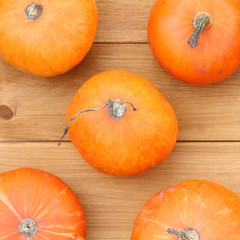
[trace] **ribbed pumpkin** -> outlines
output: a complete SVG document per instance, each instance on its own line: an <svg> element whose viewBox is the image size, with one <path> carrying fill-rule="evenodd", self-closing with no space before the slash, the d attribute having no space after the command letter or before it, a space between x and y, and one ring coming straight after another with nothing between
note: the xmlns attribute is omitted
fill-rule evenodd
<svg viewBox="0 0 240 240"><path fill-rule="evenodd" d="M97 7L94 0L38 0L34 2L31 0L0 0L0 55L8 62L12 65L21 70L41 76L54 76L66 72L78 64L85 56L91 47L93 42L96 31L98 18L97 13Z"/></svg>
<svg viewBox="0 0 240 240"><path fill-rule="evenodd" d="M84 240L86 233L86 225L82 208L77 198L71 189L57 177L49 173L35 169L23 168L0 174L0 239L9 240L25 240L29 239L34 240Z"/></svg>
<svg viewBox="0 0 240 240"><path fill-rule="evenodd" d="M239 67L240 63L240 1L230 0L161 0L157 0L154 5L150 14L148 29L149 42L152 50L156 58L162 67L168 72L177 78L184 81L195 84L208 84L220 81L228 77Z"/></svg>
<svg viewBox="0 0 240 240"><path fill-rule="evenodd" d="M68 133L73 143L84 159L92 166L99 171L107 174L120 176L133 175L140 173L156 165L166 158L172 151L177 139L178 127L177 118L171 105L162 95L154 85L147 80L135 74L124 71L107 71L99 74L91 78L81 87L72 100L67 112L66 118L66 122L70 128Z"/></svg>
<svg viewBox="0 0 240 240"><path fill-rule="evenodd" d="M218 184L209 181L197 180L193 180L191 181L187 181L162 191L151 198L145 205L140 212L136 220L133 230L131 240L222 240L226 239L231 240L240 240L240 197L226 188Z"/></svg>

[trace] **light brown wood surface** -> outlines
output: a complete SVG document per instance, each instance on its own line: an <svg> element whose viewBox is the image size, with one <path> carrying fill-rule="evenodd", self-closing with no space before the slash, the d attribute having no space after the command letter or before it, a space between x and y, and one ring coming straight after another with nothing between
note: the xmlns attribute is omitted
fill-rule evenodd
<svg viewBox="0 0 240 240"><path fill-rule="evenodd" d="M155 0L98 0L97 1L99 13L99 24L98 31L96 37L95 42L102 43L113 43L111 42L118 43L147 43L147 27L149 14L153 4L154 4Z"/></svg>
<svg viewBox="0 0 240 240"><path fill-rule="evenodd" d="M94 170L82 159L74 148L71 143L65 143L59 148L56 143L0 143L1 172L20 167L28 167L39 168L57 175L71 187L77 195L84 209L88 227L87 240L124 240L130 239L133 224L140 209L151 196L163 189L189 179L205 179L217 182L226 186L240 195L239 181L240 163L239 165L240 151L240 143L178 143L172 155L166 160L156 167L138 176L121 178L108 176L99 173Z"/></svg>
<svg viewBox="0 0 240 240"><path fill-rule="evenodd" d="M9 106L14 112L14 117L7 121L1 120L0 137L0 141L55 141L59 139L64 128L65 114L68 106L72 98L80 86L89 78L95 74L104 71L116 69L127 70L138 74L152 81L155 85L172 104L179 120L179 141L240 141L240 69L232 76L224 81L216 84L205 86L197 86L184 83L171 76L163 70L154 58L147 44L96 44L83 62L66 74L52 78L40 78L20 72L7 64L2 59L0 62L0 104Z"/></svg>
<svg viewBox="0 0 240 240"><path fill-rule="evenodd" d="M98 0L99 18L99 26L94 45L84 61L71 71L63 75L51 78L42 78L23 73L15 69L0 59L0 172L22 167L29 167L38 168L55 174L63 180L74 190L83 206L87 218L88 230L87 240L125 240L130 239L133 224L138 212L145 202L154 194L167 187L185 180L194 179L208 179L224 185L240 195L240 74L240 68L231 77L219 83L206 86L196 86L184 83L174 78L164 71L154 58L147 43L147 23L150 10L155 0ZM61 136L65 126L64 121L67 108L76 91L87 79L97 73L113 69L128 70L149 79L173 105L179 121L179 133L178 142L171 156L158 166L138 176L121 178L106 176L95 171L82 159L67 137L61 147L57 147L57 142ZM12 111L6 112L1 106L9 106Z"/></svg>

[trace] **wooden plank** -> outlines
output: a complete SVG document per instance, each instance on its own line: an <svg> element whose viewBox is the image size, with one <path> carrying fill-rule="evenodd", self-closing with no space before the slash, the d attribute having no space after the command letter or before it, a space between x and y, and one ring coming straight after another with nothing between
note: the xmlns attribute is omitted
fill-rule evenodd
<svg viewBox="0 0 240 240"><path fill-rule="evenodd" d="M161 190L185 180L196 179L205 179L217 182L226 186L240 195L239 181L240 163L240 143L178 143L174 151L170 157L156 167L140 175L132 177L115 177L107 176L97 172L88 165L80 156L71 143L65 143L59 148L56 143L0 143L0 172L6 171L21 167L29 167L38 168L53 173L63 180L74 190L83 206L87 220L88 230L87 240L92 240L96 239L103 240L123 240L130 239L133 224L140 209L147 200L153 195Z"/></svg>
<svg viewBox="0 0 240 240"><path fill-rule="evenodd" d="M164 71L157 62L152 55L148 45L144 44L98 44L93 46L91 51L84 61L75 68L66 74L51 78L42 78L23 73L13 68L0 59L0 105L7 105L13 110L14 114L13 118L9 120L0 117L0 141L58 141L64 128L65 113L70 102L75 93L82 84L89 78L95 74L104 71L116 69L127 70L138 74L152 81L155 85L172 104L178 117L180 130L178 140L181 141L240 141L240 112L239 108L240 104L240 69L228 79L216 84L205 86L196 86L179 81Z"/></svg>
<svg viewBox="0 0 240 240"><path fill-rule="evenodd" d="M99 13L99 23L98 30L96 36L95 42L144 42L148 42L147 35L147 27L150 11L155 1L156 0L131 0L133 1L125 0L97 0L98 9Z"/></svg>

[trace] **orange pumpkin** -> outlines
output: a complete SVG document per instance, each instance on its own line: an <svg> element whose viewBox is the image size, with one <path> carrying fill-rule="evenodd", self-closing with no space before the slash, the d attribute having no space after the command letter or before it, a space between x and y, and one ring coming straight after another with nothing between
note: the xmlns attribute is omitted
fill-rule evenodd
<svg viewBox="0 0 240 240"><path fill-rule="evenodd" d="M89 164L99 171L107 174L120 176L133 175L140 173L154 166L159 163L169 155L175 145L178 129L177 119L173 109L169 103L154 86L154 85L147 80L137 75L123 71L107 71L99 74L91 78L81 87L72 100L67 112L66 119L66 123L68 123L69 135L75 147ZM83 111L79 116L79 111ZM98 111L93 110L98 109Z"/></svg>
<svg viewBox="0 0 240 240"><path fill-rule="evenodd" d="M98 18L97 13L97 7L94 0L68 0L64 1L54 0L38 0L34 2L31 0L23 0L19 1L11 0L0 0L0 55L8 62L12 65L21 70L41 76L52 76L64 73L78 64L85 56L92 46L96 31Z"/></svg>
<svg viewBox="0 0 240 240"><path fill-rule="evenodd" d="M208 84L220 81L228 77L239 67L240 63L240 1L230 0L191 0L187 1L171 0L157 0L154 5L150 14L148 29L149 42L152 50L156 58L162 67L168 72L177 78L184 81L195 84Z"/></svg>
<svg viewBox="0 0 240 240"><path fill-rule="evenodd" d="M235 240L240 240L240 198L234 193L222 186L209 181L194 180L184 182L160 192L151 198L145 205L140 212L136 220L133 230L131 240L215 240L220 240L224 239Z"/></svg>
<svg viewBox="0 0 240 240"><path fill-rule="evenodd" d="M35 169L24 168L0 174L0 233L1 239L8 240L25 240L29 239L36 240L84 240L86 233L86 225L83 211L76 196L70 188L58 178L52 174Z"/></svg>

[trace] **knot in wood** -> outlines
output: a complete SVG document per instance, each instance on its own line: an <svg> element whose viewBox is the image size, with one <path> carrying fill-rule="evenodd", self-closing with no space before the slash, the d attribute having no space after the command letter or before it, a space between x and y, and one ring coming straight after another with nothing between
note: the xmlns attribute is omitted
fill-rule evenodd
<svg viewBox="0 0 240 240"><path fill-rule="evenodd" d="M11 108L5 105L0 105L0 117L6 120L8 120L12 119L12 118L14 114Z"/></svg>

